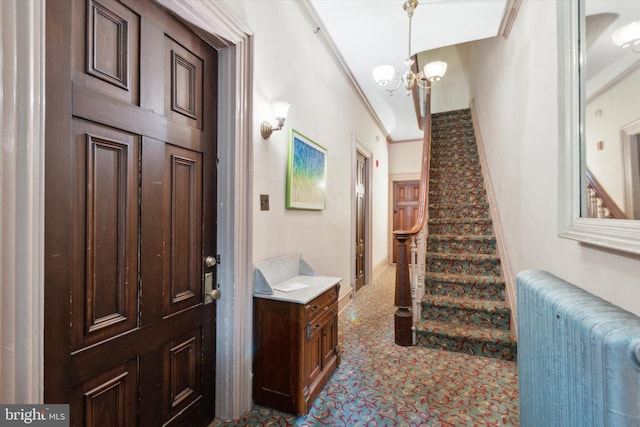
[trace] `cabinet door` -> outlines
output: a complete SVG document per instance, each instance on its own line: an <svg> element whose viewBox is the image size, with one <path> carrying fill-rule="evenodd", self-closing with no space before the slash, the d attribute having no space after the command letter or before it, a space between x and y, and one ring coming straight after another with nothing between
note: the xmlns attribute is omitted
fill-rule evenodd
<svg viewBox="0 0 640 427"><path fill-rule="evenodd" d="M322 323L318 321L315 323L307 325L306 338L305 344L304 359L305 369L304 373L305 377L304 384L306 389L309 390L311 386L321 372L322 370L323 353L322 346Z"/></svg>
<svg viewBox="0 0 640 427"><path fill-rule="evenodd" d="M322 369L329 365L337 356L338 334L337 306L331 309L331 313L323 323L322 328L321 351L322 349Z"/></svg>

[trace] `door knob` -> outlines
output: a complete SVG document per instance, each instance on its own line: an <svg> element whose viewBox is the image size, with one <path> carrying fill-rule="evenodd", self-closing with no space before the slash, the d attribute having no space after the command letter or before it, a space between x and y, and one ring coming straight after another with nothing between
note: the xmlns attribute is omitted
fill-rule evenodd
<svg viewBox="0 0 640 427"><path fill-rule="evenodd" d="M208 267L212 267L216 265L217 264L217 260L216 257L212 256L207 256L205 259L205 265Z"/></svg>
<svg viewBox="0 0 640 427"><path fill-rule="evenodd" d="M218 289L214 289L210 291L206 294L213 300L217 300L221 298L221 291Z"/></svg>

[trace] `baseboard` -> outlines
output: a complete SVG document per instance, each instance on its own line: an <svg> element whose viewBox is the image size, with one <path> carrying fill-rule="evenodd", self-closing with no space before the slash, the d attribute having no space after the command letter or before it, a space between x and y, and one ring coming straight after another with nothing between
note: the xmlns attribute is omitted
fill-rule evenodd
<svg viewBox="0 0 640 427"><path fill-rule="evenodd" d="M378 263L378 264L374 266L373 271L373 277L372 282L376 280L383 271L391 265L388 259L383 259L383 260Z"/></svg>
<svg viewBox="0 0 640 427"><path fill-rule="evenodd" d="M350 287L349 291L347 292L339 298L338 303L338 310L340 314L341 312L349 306L353 300L354 287Z"/></svg>
<svg viewBox="0 0 640 427"><path fill-rule="evenodd" d="M507 250L501 221L499 213L491 175L488 165L484 148L484 144L480 130L474 103L472 99L470 106L476 138L477 142L483 177L490 206L490 212L496 237L497 247L501 262L502 270L506 285L506 296L512 311L511 322L511 326L512 332L517 340L517 313L516 290L516 280L512 270Z"/></svg>

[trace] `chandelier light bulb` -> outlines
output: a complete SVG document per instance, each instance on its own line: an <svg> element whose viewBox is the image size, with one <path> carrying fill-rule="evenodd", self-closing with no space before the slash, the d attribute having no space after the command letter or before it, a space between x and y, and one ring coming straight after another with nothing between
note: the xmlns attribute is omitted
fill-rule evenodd
<svg viewBox="0 0 640 427"><path fill-rule="evenodd" d="M640 21L635 21L614 31L611 36L614 43L622 48L631 47L632 50L636 50L635 46L640 44Z"/></svg>
<svg viewBox="0 0 640 427"><path fill-rule="evenodd" d="M385 86L389 84L394 77L395 73L395 70L393 66L385 64L386 65L381 65L373 69L373 75L374 79L379 86Z"/></svg>
<svg viewBox="0 0 640 427"><path fill-rule="evenodd" d="M424 75L427 80L434 82L440 81L446 72L447 68L447 63L442 61L434 61L426 64L423 70Z"/></svg>

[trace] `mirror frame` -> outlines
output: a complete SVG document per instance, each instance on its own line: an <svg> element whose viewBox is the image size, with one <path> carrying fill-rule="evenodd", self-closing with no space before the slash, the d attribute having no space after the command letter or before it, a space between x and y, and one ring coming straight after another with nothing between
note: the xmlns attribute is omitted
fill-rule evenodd
<svg viewBox="0 0 640 427"><path fill-rule="evenodd" d="M584 94L580 72L584 59L579 42L584 36L579 33L584 26L579 22L585 18L579 13L584 13L584 0L576 1L557 0L558 105L559 153L559 189L558 193L559 219L558 236L605 248L640 255L640 220L584 218L580 216L582 191L585 187L585 172L586 162L583 155L584 149L584 126L581 119L584 115Z"/></svg>

